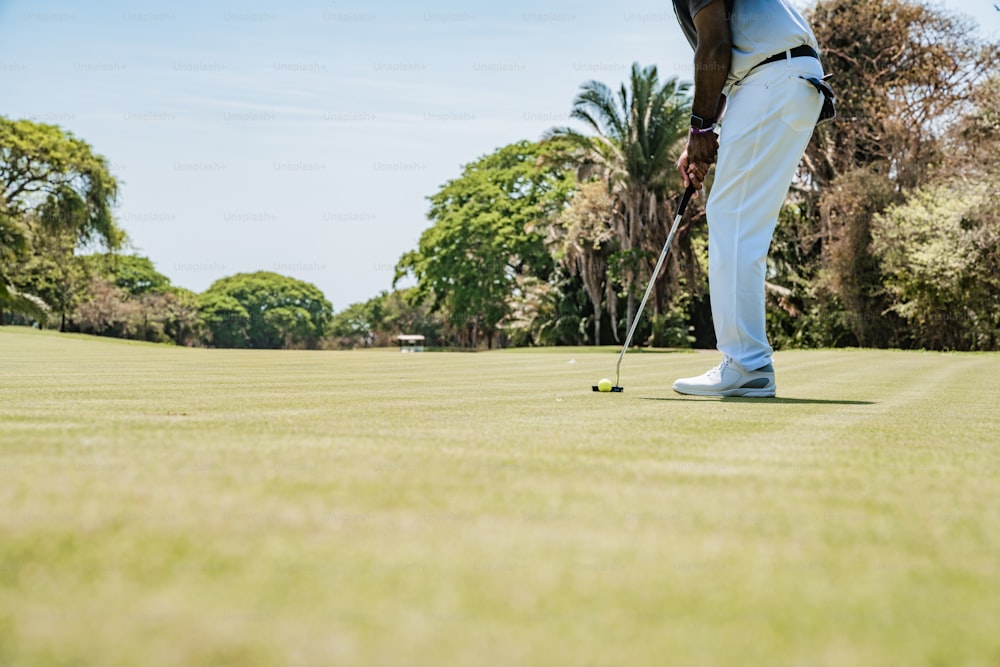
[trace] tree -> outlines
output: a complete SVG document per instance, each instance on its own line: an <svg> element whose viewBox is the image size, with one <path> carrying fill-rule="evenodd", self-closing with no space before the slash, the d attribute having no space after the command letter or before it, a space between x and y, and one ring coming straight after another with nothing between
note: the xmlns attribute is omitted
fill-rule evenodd
<svg viewBox="0 0 1000 667"><path fill-rule="evenodd" d="M509 311L508 300L514 291L517 276L527 274L547 279L554 264L544 245L544 234L538 223L561 209L575 181L563 163L545 159L556 155L563 146L522 141L504 147L465 166L460 177L449 182L432 198L428 217L434 224L422 233L417 249L403 255L396 267L395 284L409 274L416 278L416 288L410 295L414 303L428 301L433 312L442 312L466 344L476 347L482 335L491 348L500 323Z"/></svg>
<svg viewBox="0 0 1000 667"><path fill-rule="evenodd" d="M119 255L108 253L69 257L73 264L79 266L79 277L73 279L83 283L83 287L73 293L74 303L65 312L64 330L75 330L93 334L191 346L204 344L205 329L199 310L199 297L189 290L173 286L167 277L159 273L148 258L135 255ZM46 275L56 275L55 270L51 269Z"/></svg>
<svg viewBox="0 0 1000 667"><path fill-rule="evenodd" d="M325 333L332 314L332 307L319 289L309 283L270 272L246 273L217 280L201 297L201 311L213 344L218 347L241 347L274 349L299 346L314 347Z"/></svg>
<svg viewBox="0 0 1000 667"><path fill-rule="evenodd" d="M873 253L879 260L885 274L885 287L891 299L890 310L906 321L907 344L926 348L956 350L993 350L1000 341L1000 206L995 184L1000 172L998 168L990 181L970 181L960 178L951 178L921 189L903 204L891 207L873 221Z"/></svg>
<svg viewBox="0 0 1000 667"><path fill-rule="evenodd" d="M0 117L0 323L4 308L24 307L24 300L16 297L11 285L19 265L30 257L36 239L68 235L75 247L96 241L111 249L119 248L124 240L124 234L115 223L111 212L117 196L117 182L110 172L105 158L94 153L89 145L57 126L37 123L25 120L15 121Z"/></svg>
<svg viewBox="0 0 1000 667"><path fill-rule="evenodd" d="M145 294L140 298L147 299L154 299L159 302L153 305L161 315L164 335L178 345L189 346L204 346L207 333L207 329L201 317L199 296L191 290L178 287L171 286L161 294Z"/></svg>
<svg viewBox="0 0 1000 667"><path fill-rule="evenodd" d="M837 87L839 120L821 126L808 150L805 163L808 175L821 186L853 168L876 164L905 190L922 184L941 158L940 129L960 116L983 72L988 71L998 55L997 45L977 38L975 24L969 19L914 0L821 0L809 14L823 53L824 66Z"/></svg>
<svg viewBox="0 0 1000 667"><path fill-rule="evenodd" d="M585 123L595 135L585 135L569 128L554 128L548 136L568 140L576 147L575 156L581 182L596 177L604 184L613 203L615 229L620 247L619 257L627 303L626 328L630 327L635 315L638 287L648 274L665 239L671 218L667 204L680 181L675 166L687 130L690 109L689 86L673 78L661 83L655 66L642 68L636 63L632 66L629 85L622 84L616 95L606 84L595 81L586 82L573 104L572 117ZM676 268L677 252L684 253L684 229L676 239L678 251L673 254L672 262ZM661 293L652 305L657 312L662 301Z"/></svg>
<svg viewBox="0 0 1000 667"><path fill-rule="evenodd" d="M442 332L444 325L440 318L429 312L429 306L425 303L413 303L410 297L413 288L389 292L385 291L365 302L353 304L333 316L328 330L340 347L377 346L382 347L396 344L396 337L401 334L416 334L425 335L425 345L442 345Z"/></svg>
<svg viewBox="0 0 1000 667"><path fill-rule="evenodd" d="M948 158L942 172L962 173L968 177L996 182L995 173L997 162L996 156L1000 150L1000 74L995 73L976 86L971 96L972 108L958 123L951 127L946 139L945 154Z"/></svg>
<svg viewBox="0 0 1000 667"><path fill-rule="evenodd" d="M121 338L137 338L136 332L141 328L142 316L138 302L128 298L127 293L102 276L91 276L85 296L72 312L72 328L77 331L94 335Z"/></svg>
<svg viewBox="0 0 1000 667"><path fill-rule="evenodd" d="M365 302L352 304L342 311L333 315L329 328L330 335L335 338L341 347L371 347L375 341L374 328L378 326L377 317L373 312L373 304L379 297Z"/></svg>
<svg viewBox="0 0 1000 667"><path fill-rule="evenodd" d="M54 230L47 234L34 236L30 251L25 253L10 276L11 285L24 293L36 296L45 304L49 315L58 317L60 331L66 330L68 317L84 296L89 283L89 274L82 258L75 255L76 240L73 234L64 230Z"/></svg>
<svg viewBox="0 0 1000 667"><path fill-rule="evenodd" d="M590 301L593 313L593 345L601 345L601 322L605 303L613 323L617 318L617 294L610 273L610 260L620 248L613 225L615 215L614 204L604 183L597 181L581 184L578 192L569 205L550 226L548 242L557 260L571 275L580 277Z"/></svg>
<svg viewBox="0 0 1000 667"><path fill-rule="evenodd" d="M171 288L170 279L156 270L154 264L149 258L136 255L124 255L112 253L85 255L84 260L93 272L106 276L118 287L135 296L149 293L160 294Z"/></svg>
<svg viewBox="0 0 1000 667"><path fill-rule="evenodd" d="M412 299L408 298L413 289L395 290L391 292L384 292L370 301L372 313L373 331L376 345L396 345L396 336L403 334L412 334L425 335L425 345L441 345L443 332L445 324L439 315L430 312L429 306L425 303L412 303Z"/></svg>
<svg viewBox="0 0 1000 667"><path fill-rule="evenodd" d="M882 316L889 306L877 258L872 255L872 219L889 206L898 203L929 181L948 158L945 141L946 131L966 111L983 72L989 72L1000 55L996 44L979 39L972 21L914 0L820 0L809 15L823 54L823 63L838 93L838 120L819 126L805 154L802 172L791 201L802 213L794 231L778 228L772 255L778 265L799 267L794 272L809 279L796 283L796 275L777 273L772 280L791 294L785 300L801 313L815 312L818 307L843 309L843 317L822 316L823 322L844 321L850 329L847 343L880 346L896 344L900 324Z"/></svg>
<svg viewBox="0 0 1000 667"><path fill-rule="evenodd" d="M579 276L569 275L563 266L559 266L547 282L533 276L518 276L516 290L510 301L510 310L503 323L503 331L509 343L515 346L546 345L582 345L586 343L588 326L591 322L587 315L589 297Z"/></svg>
<svg viewBox="0 0 1000 667"><path fill-rule="evenodd" d="M249 347L249 330L251 318L250 314L240 301L227 293L209 290L199 296L198 310L208 332L207 342L219 348L238 348Z"/></svg>

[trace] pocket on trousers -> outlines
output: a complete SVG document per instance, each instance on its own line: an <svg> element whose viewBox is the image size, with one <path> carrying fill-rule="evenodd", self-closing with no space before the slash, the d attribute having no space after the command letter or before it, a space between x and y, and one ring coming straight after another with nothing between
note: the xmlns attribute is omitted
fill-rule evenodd
<svg viewBox="0 0 1000 667"><path fill-rule="evenodd" d="M812 131L816 124L821 110L823 98L808 81L795 76L784 82L783 88L787 91L782 106L781 119L793 130L797 132Z"/></svg>

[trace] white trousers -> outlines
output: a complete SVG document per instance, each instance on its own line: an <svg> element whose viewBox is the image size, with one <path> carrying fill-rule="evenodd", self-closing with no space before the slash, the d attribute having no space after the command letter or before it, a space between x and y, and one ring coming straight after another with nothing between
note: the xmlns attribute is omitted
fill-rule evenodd
<svg viewBox="0 0 1000 667"><path fill-rule="evenodd" d="M720 133L715 179L707 203L707 216L709 228L709 289L718 349L750 371L770 364L773 350L767 341L765 319L765 290L766 258L781 206L812 133L822 105L822 97L812 85L799 76L822 76L821 64L814 58L802 57L764 65L730 90Z"/></svg>

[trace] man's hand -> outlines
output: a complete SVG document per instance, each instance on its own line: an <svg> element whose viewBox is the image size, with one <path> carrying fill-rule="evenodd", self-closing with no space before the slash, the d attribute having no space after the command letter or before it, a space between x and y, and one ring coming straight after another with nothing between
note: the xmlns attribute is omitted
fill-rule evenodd
<svg viewBox="0 0 1000 667"><path fill-rule="evenodd" d="M715 160L718 148L718 139L716 134L713 132L704 134L690 134L687 146L680 157L677 166L686 187L693 185L696 191L701 190L705 178L711 165Z"/></svg>
<svg viewBox="0 0 1000 667"><path fill-rule="evenodd" d="M705 165L710 165L715 162L719 145L718 141L718 137L715 132L700 134L690 134L686 151L689 161Z"/></svg>

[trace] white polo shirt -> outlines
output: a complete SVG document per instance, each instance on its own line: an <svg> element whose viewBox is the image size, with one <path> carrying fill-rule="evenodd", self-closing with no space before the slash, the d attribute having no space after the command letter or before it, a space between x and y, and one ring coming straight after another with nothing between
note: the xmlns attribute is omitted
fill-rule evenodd
<svg viewBox="0 0 1000 667"><path fill-rule="evenodd" d="M725 0L733 46L731 67L726 84L727 88L747 75L753 66L774 54L803 45L810 46L819 52L817 41L805 18L784 0ZM684 34L693 48L697 46L697 37L693 17L713 0L673 0L674 9Z"/></svg>

